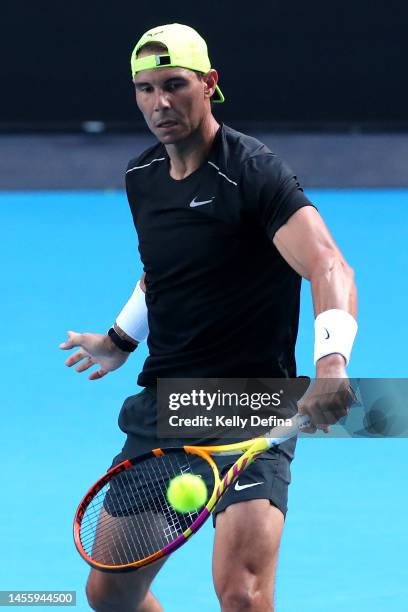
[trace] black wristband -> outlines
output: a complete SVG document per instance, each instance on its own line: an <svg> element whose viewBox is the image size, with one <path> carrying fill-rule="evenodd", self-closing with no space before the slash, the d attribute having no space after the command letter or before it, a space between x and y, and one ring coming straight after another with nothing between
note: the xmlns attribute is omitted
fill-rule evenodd
<svg viewBox="0 0 408 612"><path fill-rule="evenodd" d="M134 344L134 343L124 339L115 331L112 326L107 333L111 340L117 347L123 351L128 353L132 352L137 348L138 344Z"/></svg>

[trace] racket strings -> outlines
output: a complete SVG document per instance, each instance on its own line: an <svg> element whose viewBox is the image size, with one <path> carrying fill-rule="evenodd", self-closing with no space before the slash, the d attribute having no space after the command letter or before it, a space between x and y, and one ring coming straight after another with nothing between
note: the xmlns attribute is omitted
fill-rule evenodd
<svg viewBox="0 0 408 612"><path fill-rule="evenodd" d="M180 515L168 504L166 494L170 480L178 475L186 473L205 475L207 483L211 485L214 481L211 469L207 462L198 456L181 451L157 457L150 457L136 464L131 468L116 475L96 494L85 511L81 524L80 537L82 546L87 555L97 562L109 566L125 565L141 560L159 551L172 542L190 526L200 513L196 511Z"/></svg>

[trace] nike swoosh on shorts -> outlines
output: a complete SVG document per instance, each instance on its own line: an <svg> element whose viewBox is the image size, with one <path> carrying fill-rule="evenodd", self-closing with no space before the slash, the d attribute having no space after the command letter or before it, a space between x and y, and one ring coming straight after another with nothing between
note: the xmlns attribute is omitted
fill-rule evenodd
<svg viewBox="0 0 408 612"><path fill-rule="evenodd" d="M235 484L235 487L234 487L236 491L240 491L251 487L259 485L264 484L263 482L250 483L245 485L239 485L239 484L238 480Z"/></svg>

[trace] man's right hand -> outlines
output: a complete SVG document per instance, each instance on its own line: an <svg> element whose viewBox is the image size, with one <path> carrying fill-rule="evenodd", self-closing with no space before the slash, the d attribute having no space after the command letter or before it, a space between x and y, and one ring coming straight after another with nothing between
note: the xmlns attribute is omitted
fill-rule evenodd
<svg viewBox="0 0 408 612"><path fill-rule="evenodd" d="M72 354L65 363L69 367L79 363L76 372L82 372L97 364L101 366L98 370L91 372L88 377L91 380L96 380L101 378L109 372L116 370L126 362L130 353L125 352L120 349L113 343L108 335L89 333L79 333L72 331L68 331L68 339L58 346L63 350L68 350L79 346L79 350Z"/></svg>

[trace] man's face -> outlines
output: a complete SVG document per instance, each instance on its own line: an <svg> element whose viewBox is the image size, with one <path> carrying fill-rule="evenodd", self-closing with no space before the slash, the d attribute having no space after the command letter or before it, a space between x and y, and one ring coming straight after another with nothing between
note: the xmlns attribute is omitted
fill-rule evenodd
<svg viewBox="0 0 408 612"><path fill-rule="evenodd" d="M209 87L208 78L199 79L193 71L187 69L171 67L147 70L137 73L134 80L136 93L136 102L150 130L164 144L172 144L187 138L197 129L206 114L211 112L208 93ZM210 71L215 73L210 79L216 79L216 71Z"/></svg>

